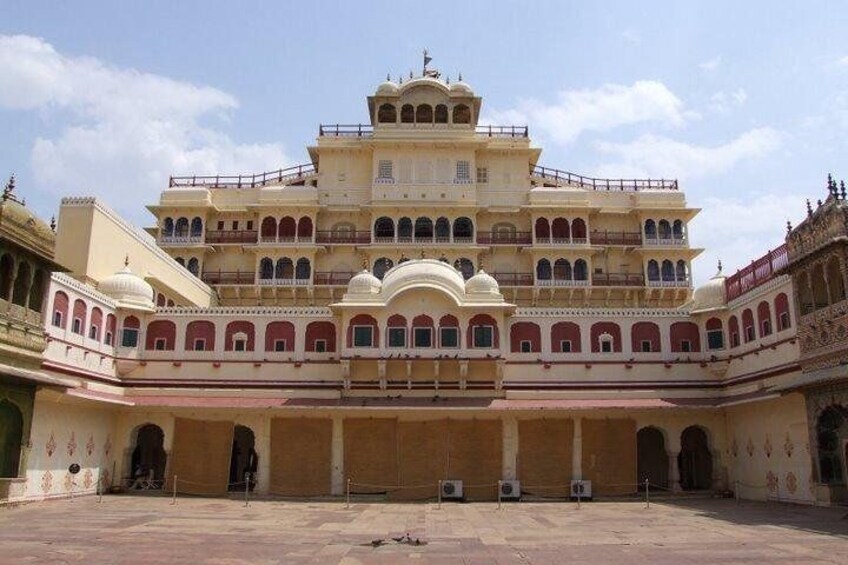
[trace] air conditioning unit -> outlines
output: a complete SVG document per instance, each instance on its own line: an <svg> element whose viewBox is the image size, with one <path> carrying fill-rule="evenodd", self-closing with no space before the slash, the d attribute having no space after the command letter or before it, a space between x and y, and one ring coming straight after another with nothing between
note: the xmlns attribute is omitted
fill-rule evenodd
<svg viewBox="0 0 848 565"><path fill-rule="evenodd" d="M592 485L590 480L571 480L571 488L570 495L571 499L577 499L578 497L582 500L592 499Z"/></svg>
<svg viewBox="0 0 848 565"><path fill-rule="evenodd" d="M504 480L500 482L500 500L518 500L521 494L520 485L520 481L516 480Z"/></svg>
<svg viewBox="0 0 848 565"><path fill-rule="evenodd" d="M441 483L441 499L463 499L463 484L461 480L443 480Z"/></svg>

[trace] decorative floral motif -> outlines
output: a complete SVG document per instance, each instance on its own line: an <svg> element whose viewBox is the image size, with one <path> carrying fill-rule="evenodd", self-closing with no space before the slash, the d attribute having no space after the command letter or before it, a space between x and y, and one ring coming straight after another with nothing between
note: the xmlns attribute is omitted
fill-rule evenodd
<svg viewBox="0 0 848 565"><path fill-rule="evenodd" d="M766 474L766 481L768 492L774 494L777 490L778 486L779 478L776 474L771 471Z"/></svg>
<svg viewBox="0 0 848 565"><path fill-rule="evenodd" d="M94 480L92 470L89 468L87 468L83 475L83 485L86 490L90 489L94 483Z"/></svg>
<svg viewBox="0 0 848 565"><path fill-rule="evenodd" d="M107 434L106 439L104 445L104 453L107 459L110 454L112 446L111 437L111 436Z"/></svg>
<svg viewBox="0 0 848 565"><path fill-rule="evenodd" d="M791 471L786 474L786 487L790 494L795 494L798 485L797 482L797 478L795 474Z"/></svg>
<svg viewBox="0 0 848 565"><path fill-rule="evenodd" d="M56 449L56 442L52 431L46 443L45 447L48 458L52 456Z"/></svg>
<svg viewBox="0 0 848 565"><path fill-rule="evenodd" d="M784 443L784 450L788 458L791 458L794 451L794 445L788 432L787 431Z"/></svg>
<svg viewBox="0 0 848 565"><path fill-rule="evenodd" d="M107 488L110 484L110 480L111 476L109 470L107 469L103 469L101 475L101 484L103 489Z"/></svg>
<svg viewBox="0 0 848 565"><path fill-rule="evenodd" d="M65 492L71 492L74 485L73 475L69 472L65 472L64 485Z"/></svg>
<svg viewBox="0 0 848 565"><path fill-rule="evenodd" d="M748 441L746 446L746 450L749 456L749 457L753 457L754 451L755 451L755 447L753 442L751 438L749 436Z"/></svg>
<svg viewBox="0 0 848 565"><path fill-rule="evenodd" d="M42 476L41 484L41 488L44 494L48 494L52 489L53 477L51 472L47 469Z"/></svg>
<svg viewBox="0 0 848 565"><path fill-rule="evenodd" d="M74 453L76 452L77 444L75 437L75 434L72 430L69 440L67 444L67 452L69 457L73 457Z"/></svg>
<svg viewBox="0 0 848 565"><path fill-rule="evenodd" d="M738 448L739 450L738 442L736 437L735 436L732 440L731 445L730 447L732 456L735 458L738 456Z"/></svg>
<svg viewBox="0 0 848 565"><path fill-rule="evenodd" d="M86 452L89 457L91 456L95 449L95 442L92 434L91 436L91 433L86 444Z"/></svg>
<svg viewBox="0 0 848 565"><path fill-rule="evenodd" d="M763 448L765 454L767 458L770 458L771 454L772 454L773 448L772 444L768 435L766 435Z"/></svg>

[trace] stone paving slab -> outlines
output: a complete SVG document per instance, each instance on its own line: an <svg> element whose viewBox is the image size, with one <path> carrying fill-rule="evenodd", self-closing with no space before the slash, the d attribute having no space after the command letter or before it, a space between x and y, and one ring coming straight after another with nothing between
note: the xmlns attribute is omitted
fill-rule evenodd
<svg viewBox="0 0 848 565"><path fill-rule="evenodd" d="M89 497L0 508L0 563L200 563L217 564L264 563L357 564L361 563L482 564L623 563L651 564L722 563L848 563L848 509L811 507L708 499L655 501L648 510L641 502L586 502L578 509L575 503L510 503L499 509L495 503L437 504L354 503L347 510L343 502L252 501L246 509L242 500L182 498L173 506L169 498L148 496L108 496L100 503ZM427 544L416 546L390 540L407 534ZM375 548L371 540L387 540Z"/></svg>

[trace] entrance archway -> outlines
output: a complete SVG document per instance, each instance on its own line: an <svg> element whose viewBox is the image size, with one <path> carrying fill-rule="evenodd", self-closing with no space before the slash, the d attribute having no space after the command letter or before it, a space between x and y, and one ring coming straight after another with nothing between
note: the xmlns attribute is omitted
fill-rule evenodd
<svg viewBox="0 0 848 565"><path fill-rule="evenodd" d="M258 467L258 455L255 450L255 434L249 427L236 425L234 429L228 488L229 491L243 491L245 473L251 473L249 489L252 491L255 487L256 481L255 474Z"/></svg>
<svg viewBox="0 0 848 565"><path fill-rule="evenodd" d="M0 404L0 477L7 478L18 477L19 471L23 429L23 416L19 408L14 404L4 399Z"/></svg>
<svg viewBox="0 0 848 565"><path fill-rule="evenodd" d="M640 490L644 488L644 483L646 479L654 486L668 488L668 469L669 461L665 445L665 438L662 431L655 427L648 426L639 430L637 434L637 477Z"/></svg>
<svg viewBox="0 0 848 565"><path fill-rule="evenodd" d="M712 474L713 466L712 457L706 432L699 426L690 426L684 430L681 436L681 450L678 456L678 462L680 474L680 485L683 490L707 490L712 488Z"/></svg>
<svg viewBox="0 0 848 565"><path fill-rule="evenodd" d="M831 405L823 410L816 421L816 439L817 443L820 478L821 483L838 485L845 484L845 478L843 472L843 457L848 458L848 444L843 445L844 440L848 439L848 409L840 405Z"/></svg>
<svg viewBox="0 0 848 565"><path fill-rule="evenodd" d="M160 427L154 424L145 424L136 431L135 447L131 457L131 472L135 478L139 467L144 477L153 469L153 479L158 483L164 480L167 456L164 447L164 432Z"/></svg>

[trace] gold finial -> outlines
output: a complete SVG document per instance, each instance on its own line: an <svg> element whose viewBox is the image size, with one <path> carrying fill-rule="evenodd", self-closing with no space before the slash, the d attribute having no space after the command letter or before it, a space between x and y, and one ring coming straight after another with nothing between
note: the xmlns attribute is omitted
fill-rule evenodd
<svg viewBox="0 0 848 565"><path fill-rule="evenodd" d="M422 249L420 252L420 259L425 259L425 251Z"/></svg>
<svg viewBox="0 0 848 565"><path fill-rule="evenodd" d="M50 225L51 230L54 232L56 231L56 218L54 214L51 218Z"/></svg>
<svg viewBox="0 0 848 565"><path fill-rule="evenodd" d="M369 269L369 262L367 257L364 257L362 261L362 267L364 271L368 271Z"/></svg>
<svg viewBox="0 0 848 565"><path fill-rule="evenodd" d="M128 253L125 257L124 266L127 267L128 267L129 263L129 258Z"/></svg>
<svg viewBox="0 0 848 565"><path fill-rule="evenodd" d="M721 274L722 270L722 263L720 259L719 258L717 267L718 269L718 274Z"/></svg>

